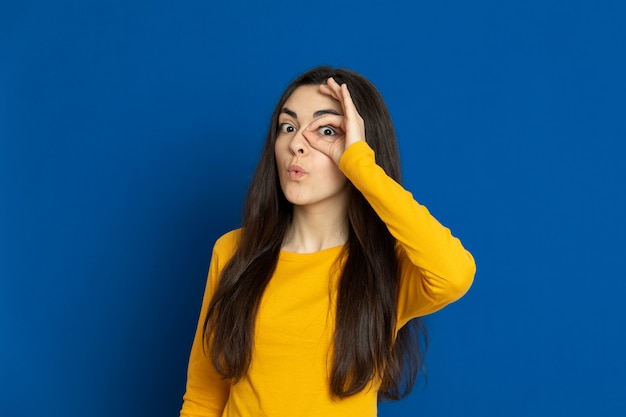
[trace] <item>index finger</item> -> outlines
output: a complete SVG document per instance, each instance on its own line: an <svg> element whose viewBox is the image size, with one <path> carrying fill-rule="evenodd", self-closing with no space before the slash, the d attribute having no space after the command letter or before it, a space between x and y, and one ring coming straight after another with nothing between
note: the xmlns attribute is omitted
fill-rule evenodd
<svg viewBox="0 0 626 417"><path fill-rule="evenodd" d="M358 114L356 107L352 99L350 92L346 83L339 84L333 77L329 77L326 85L322 85L321 87L324 87L325 93L331 95L341 103L347 116L348 116L348 113Z"/></svg>

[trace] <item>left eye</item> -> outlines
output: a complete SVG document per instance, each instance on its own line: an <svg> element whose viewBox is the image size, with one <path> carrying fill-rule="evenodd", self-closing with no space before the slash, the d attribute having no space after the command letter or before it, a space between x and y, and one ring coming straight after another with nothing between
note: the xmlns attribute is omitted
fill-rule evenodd
<svg viewBox="0 0 626 417"><path fill-rule="evenodd" d="M318 131L321 135L326 136L332 136L336 134L336 130L329 126L323 126L318 129Z"/></svg>

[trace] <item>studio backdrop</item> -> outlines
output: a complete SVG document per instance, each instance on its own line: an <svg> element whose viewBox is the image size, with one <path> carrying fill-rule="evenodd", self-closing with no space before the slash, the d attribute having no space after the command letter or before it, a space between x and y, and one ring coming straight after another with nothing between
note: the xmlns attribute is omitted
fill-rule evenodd
<svg viewBox="0 0 626 417"><path fill-rule="evenodd" d="M182 403L188 355L197 321L212 245L221 234L240 226L241 205L279 94L296 75L319 64L350 68L365 75L379 88L391 111L400 143L404 186L474 253L478 270L473 286L464 299L427 318L431 341L426 362L428 374L405 401L379 405L380 416L486 416L626 415L626 330L624 252L626 200L624 181L626 19L623 1L344 1L333 3L273 1L58 1L25 0L0 2L0 415L8 417L73 416L176 416Z"/></svg>

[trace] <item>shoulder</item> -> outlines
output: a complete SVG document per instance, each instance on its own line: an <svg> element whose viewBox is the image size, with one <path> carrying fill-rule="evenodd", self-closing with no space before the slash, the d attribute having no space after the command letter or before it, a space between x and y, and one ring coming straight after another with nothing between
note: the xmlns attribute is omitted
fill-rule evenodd
<svg viewBox="0 0 626 417"><path fill-rule="evenodd" d="M232 230L224 234L216 240L215 244L213 249L214 255L218 255L221 258L229 258L233 255L237 248L241 235L242 228Z"/></svg>
<svg viewBox="0 0 626 417"><path fill-rule="evenodd" d="M221 272L237 250L240 234L240 230L236 229L225 234L218 238L215 243L213 249L209 269L209 276L207 282L207 293L211 293L216 287Z"/></svg>

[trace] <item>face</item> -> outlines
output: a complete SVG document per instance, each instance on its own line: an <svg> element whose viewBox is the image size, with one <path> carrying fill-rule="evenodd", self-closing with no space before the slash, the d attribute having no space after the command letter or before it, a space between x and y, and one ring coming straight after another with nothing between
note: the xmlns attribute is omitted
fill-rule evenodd
<svg viewBox="0 0 626 417"><path fill-rule="evenodd" d="M296 206L301 207L329 209L344 207L347 197L347 179L330 157L312 148L301 132L313 122L327 113L343 115L340 103L332 98L321 93L318 85L305 85L297 88L286 101L279 116L278 124L279 128L275 145L275 153L278 172L282 190L287 200ZM343 133L330 126L325 126L316 130L317 134L326 136L328 141Z"/></svg>

